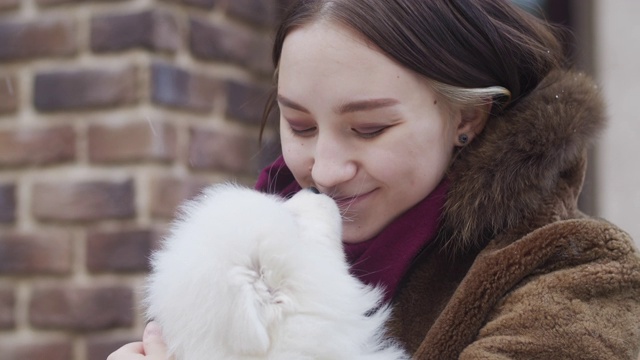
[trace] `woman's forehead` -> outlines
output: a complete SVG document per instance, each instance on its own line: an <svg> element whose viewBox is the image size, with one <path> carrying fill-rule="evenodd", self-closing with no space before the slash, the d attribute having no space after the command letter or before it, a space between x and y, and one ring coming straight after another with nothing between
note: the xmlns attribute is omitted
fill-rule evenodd
<svg viewBox="0 0 640 360"><path fill-rule="evenodd" d="M341 98L341 112L349 111L354 108L379 106L382 102L386 107L391 102L397 103L402 94L424 88L425 82L421 77L400 65L356 37L343 27L325 23L298 28L290 34L284 45L278 74L278 94L283 98L304 106L305 97L315 98L324 95L329 95L333 98Z"/></svg>

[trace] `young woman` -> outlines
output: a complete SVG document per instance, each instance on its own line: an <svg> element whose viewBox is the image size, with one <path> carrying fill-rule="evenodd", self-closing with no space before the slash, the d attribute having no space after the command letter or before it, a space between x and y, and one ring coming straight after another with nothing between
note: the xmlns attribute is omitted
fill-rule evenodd
<svg viewBox="0 0 640 360"><path fill-rule="evenodd" d="M584 216L576 207L586 165L586 150L603 126L603 104L596 87L585 75L564 69L561 45L548 26L503 0L302 0L295 3L278 30L274 47L277 87L273 102L280 108L280 132L283 156L263 172L256 188L286 196L310 185L333 197L344 210L344 246L354 274L366 283L383 285L395 312L387 329L417 359L637 359L640 348L640 260L627 234L605 221ZM163 359L167 354L153 323L144 336L145 343L127 344L109 359Z"/></svg>

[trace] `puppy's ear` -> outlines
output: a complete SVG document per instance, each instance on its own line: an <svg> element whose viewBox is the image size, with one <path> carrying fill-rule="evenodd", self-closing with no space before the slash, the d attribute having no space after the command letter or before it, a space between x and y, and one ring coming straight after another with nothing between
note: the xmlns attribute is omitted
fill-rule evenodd
<svg viewBox="0 0 640 360"><path fill-rule="evenodd" d="M269 330L282 320L284 313L291 310L292 302L290 298L268 284L269 271L262 269L260 263L254 255L252 263L249 267L239 266L234 268L230 273L234 301L228 317L229 328L227 333L229 346L237 353L256 356L265 356L271 345Z"/></svg>
<svg viewBox="0 0 640 360"><path fill-rule="evenodd" d="M268 319L263 313L264 302L262 304L261 294L258 293L255 282L260 280L256 278L256 273L251 269L239 267L230 272L231 280L234 289L232 290L236 293L233 297L234 301L231 307L227 322L229 326L227 334L228 344L233 352L246 355L264 355L268 351L270 344L270 340L267 328L268 326Z"/></svg>

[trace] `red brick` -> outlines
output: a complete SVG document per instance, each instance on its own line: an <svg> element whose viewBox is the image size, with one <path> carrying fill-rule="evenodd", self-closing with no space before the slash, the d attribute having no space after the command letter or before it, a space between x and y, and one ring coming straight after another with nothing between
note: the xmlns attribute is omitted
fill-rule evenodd
<svg viewBox="0 0 640 360"><path fill-rule="evenodd" d="M256 35L247 28L241 26L228 24L222 25L210 23L193 17L190 21L190 30L189 34L191 51L195 57L206 60L225 61L245 65L250 63Z"/></svg>
<svg viewBox="0 0 640 360"><path fill-rule="evenodd" d="M148 230L124 230L126 231L108 232L92 232L87 235L87 268L92 272L144 272L149 270L149 265L148 260L155 242L155 232Z"/></svg>
<svg viewBox="0 0 640 360"><path fill-rule="evenodd" d="M0 287L0 330L13 329L15 326L15 304L16 302L14 289L9 287Z"/></svg>
<svg viewBox="0 0 640 360"><path fill-rule="evenodd" d="M132 179L123 181L94 181L76 182L72 181L58 182L41 182L34 185L31 205L34 216L40 220L75 221L88 221L106 219L114 219L131 218L135 216L134 193L134 185Z"/></svg>
<svg viewBox="0 0 640 360"><path fill-rule="evenodd" d="M168 218L173 218L176 214L176 210L181 203L186 200L195 197L205 187L211 183L203 179L190 178L186 179L181 179L173 177L161 177L152 179L151 188L151 213L153 217Z"/></svg>
<svg viewBox="0 0 640 360"><path fill-rule="evenodd" d="M173 161L176 157L176 149L177 135L176 130L172 125L162 122L158 122L148 119L148 121L129 122L117 125L90 125L88 132L88 141L89 157L92 162L119 162L149 160L164 161Z"/></svg>
<svg viewBox="0 0 640 360"><path fill-rule="evenodd" d="M133 66L114 69L88 69L44 72L36 74L34 89L34 102L37 109L41 111L49 111L87 109L124 105L134 103L137 99L136 70Z"/></svg>
<svg viewBox="0 0 640 360"><path fill-rule="evenodd" d="M270 75L272 71L271 56L271 37L253 30L249 27L231 23L220 24L212 23L196 18L191 18L189 30L189 46L194 57L204 60L228 62L246 67L247 69L260 75Z"/></svg>
<svg viewBox="0 0 640 360"><path fill-rule="evenodd" d="M171 65L159 63L152 64L152 99L154 103L161 105L200 112L206 112L212 109L214 99L218 91L218 83L212 78L205 75L192 73Z"/></svg>
<svg viewBox="0 0 640 360"><path fill-rule="evenodd" d="M259 85L242 83L234 81L229 81L226 83L227 101L226 115L243 123L250 125L260 125L264 109L269 93L269 88Z"/></svg>
<svg viewBox="0 0 640 360"><path fill-rule="evenodd" d="M206 129L192 128L190 132L189 155L189 164L193 169L202 170L212 170L229 171L233 173L246 173L256 169L257 139L243 134Z"/></svg>
<svg viewBox="0 0 640 360"><path fill-rule="evenodd" d="M34 21L22 22L4 20L0 21L0 60L8 61L42 57L58 57L69 56L75 54L77 50L77 45L75 25L73 21L66 19L53 19L45 17Z"/></svg>
<svg viewBox="0 0 640 360"><path fill-rule="evenodd" d="M180 44L180 33L175 17L168 13L156 11L145 11L136 13L104 15L93 18L91 22L91 47L93 51L98 52L120 51L135 48L172 52L177 50Z"/></svg>
<svg viewBox="0 0 640 360"><path fill-rule="evenodd" d="M247 65L248 69L258 75L271 78L274 70L271 58L272 46L272 41L270 36L266 34L259 34L251 50L252 54Z"/></svg>
<svg viewBox="0 0 640 360"><path fill-rule="evenodd" d="M227 0L227 12L233 16L262 26L269 27L274 26L276 19L276 3L272 0Z"/></svg>
<svg viewBox="0 0 640 360"><path fill-rule="evenodd" d="M33 234L32 233L3 233L0 237L0 274L24 275L43 274L47 275L52 274L58 275L70 273L72 265L72 244L69 235L61 233Z"/></svg>
<svg viewBox="0 0 640 360"><path fill-rule="evenodd" d="M19 92L17 80L15 76L11 75L6 75L4 76L0 76L0 113L11 113L15 112L18 108L18 103L19 99L18 96Z"/></svg>
<svg viewBox="0 0 640 360"><path fill-rule="evenodd" d="M0 184L0 223L11 223L15 221L16 217L16 188L15 184Z"/></svg>
<svg viewBox="0 0 640 360"><path fill-rule="evenodd" d="M71 339L55 340L43 340L32 337L25 339L12 339L7 336L7 338L0 340L0 347L3 360L68 360L73 359L73 348Z"/></svg>
<svg viewBox="0 0 640 360"><path fill-rule="evenodd" d="M85 287L66 285L56 286L35 286L29 305L29 318L32 325L39 328L54 329L63 329L80 331L87 330L101 330L129 326L133 324L135 306L133 300L133 290L127 287L119 286L101 286Z"/></svg>
<svg viewBox="0 0 640 360"><path fill-rule="evenodd" d="M42 165L75 160L76 144L76 137L73 128L65 125L61 126L45 128L19 128L16 130L8 130L0 131L0 166Z"/></svg>
<svg viewBox="0 0 640 360"><path fill-rule="evenodd" d="M19 0L0 0L0 11L14 9L18 8Z"/></svg>
<svg viewBox="0 0 640 360"><path fill-rule="evenodd" d="M110 354L124 345L136 341L140 341L141 337L141 333L137 336L123 337L92 336L87 339L87 360L105 360Z"/></svg>

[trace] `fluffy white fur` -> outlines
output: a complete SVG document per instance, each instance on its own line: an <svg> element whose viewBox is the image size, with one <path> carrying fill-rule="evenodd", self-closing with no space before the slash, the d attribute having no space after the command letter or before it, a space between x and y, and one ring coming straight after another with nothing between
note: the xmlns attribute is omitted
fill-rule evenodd
<svg viewBox="0 0 640 360"><path fill-rule="evenodd" d="M178 360L253 359L289 360L316 359L339 360L365 359L370 360L409 359L399 347L384 339L383 329L389 310L385 307L372 314L368 313L380 306L381 293L376 289L365 286L349 274L341 246L341 218L336 204L328 196L302 191L287 201L233 185L217 185L206 189L200 197L182 207L182 218L176 221L161 250L154 254L146 295L147 317L160 323L169 347Z"/></svg>

